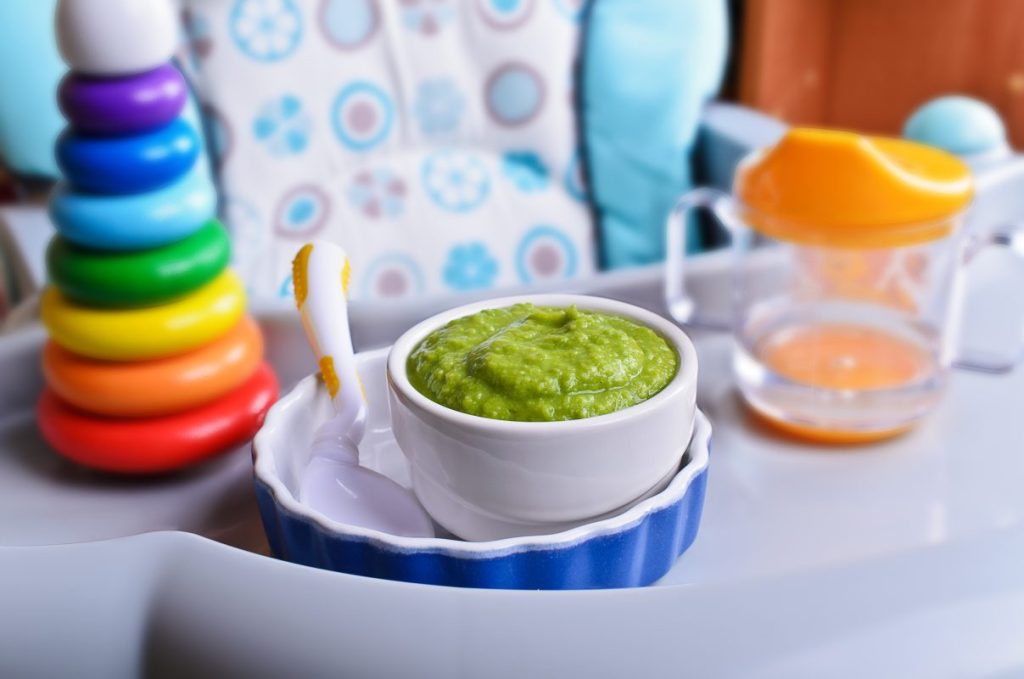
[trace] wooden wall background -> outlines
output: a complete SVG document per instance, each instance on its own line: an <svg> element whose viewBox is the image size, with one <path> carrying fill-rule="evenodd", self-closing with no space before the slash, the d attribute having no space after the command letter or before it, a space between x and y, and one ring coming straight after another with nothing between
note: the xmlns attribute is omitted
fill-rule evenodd
<svg viewBox="0 0 1024 679"><path fill-rule="evenodd" d="M739 62L738 94L741 101L795 124L811 124L847 127L866 132L899 133L906 118L921 103L941 94L960 93L981 98L997 108L1005 120L1015 147L1024 147L1024 0L746 0L739 19L742 23Z"/></svg>

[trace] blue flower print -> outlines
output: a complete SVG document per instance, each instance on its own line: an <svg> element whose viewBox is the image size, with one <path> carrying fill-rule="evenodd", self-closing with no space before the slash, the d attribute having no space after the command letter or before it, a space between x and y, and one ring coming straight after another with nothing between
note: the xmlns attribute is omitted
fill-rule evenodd
<svg viewBox="0 0 1024 679"><path fill-rule="evenodd" d="M543 190L548 186L549 170L540 156L530 151L509 151L504 154L502 165L504 175L522 192L533 192Z"/></svg>
<svg viewBox="0 0 1024 679"><path fill-rule="evenodd" d="M467 212L476 208L485 200L490 190L490 180L484 163L476 156L466 152L449 149L443 149L430 154L424 162L422 170L422 179L425 191L438 206L453 212Z"/></svg>
<svg viewBox="0 0 1024 679"><path fill-rule="evenodd" d="M266 62L279 61L289 56L299 45L302 34L302 18L294 0L235 0L230 17L230 30L235 43L241 51L254 60Z"/></svg>
<svg viewBox="0 0 1024 679"><path fill-rule="evenodd" d="M267 147L271 154L278 156L296 155L305 150L308 145L311 125L311 120L297 96L285 95L268 102L262 107L253 124L254 136Z"/></svg>
<svg viewBox="0 0 1024 679"><path fill-rule="evenodd" d="M377 168L373 170L361 171L354 175L348 189L348 201L366 217L373 219L384 217L393 218L399 216L404 208L407 187L402 178L387 168Z"/></svg>
<svg viewBox="0 0 1024 679"><path fill-rule="evenodd" d="M498 273L498 263L490 254L483 243L478 241L454 246L450 252L443 270L443 280L450 287L456 290L463 291L486 289L493 286Z"/></svg>
<svg viewBox="0 0 1024 679"><path fill-rule="evenodd" d="M400 0L401 9L404 23L411 30L419 32L427 36L431 36L439 32L441 27L454 17L455 11L449 0Z"/></svg>
<svg viewBox="0 0 1024 679"><path fill-rule="evenodd" d="M443 78L423 81L418 88L414 113L419 122L420 128L425 136L438 136L449 135L457 130L464 107L465 101L452 80Z"/></svg>

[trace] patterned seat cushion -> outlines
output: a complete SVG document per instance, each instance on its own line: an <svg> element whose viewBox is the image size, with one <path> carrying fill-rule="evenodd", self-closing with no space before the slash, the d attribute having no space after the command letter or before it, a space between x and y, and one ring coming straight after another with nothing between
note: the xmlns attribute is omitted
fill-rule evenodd
<svg viewBox="0 0 1024 679"><path fill-rule="evenodd" d="M579 45L580 6L572 0L185 0L186 60L205 111L221 183L225 216L235 238L236 263L256 297L290 296L290 259L308 238L329 238L343 245L353 258L353 298L382 298L479 289L586 275L594 270L594 228L581 178L573 92L574 65Z"/></svg>

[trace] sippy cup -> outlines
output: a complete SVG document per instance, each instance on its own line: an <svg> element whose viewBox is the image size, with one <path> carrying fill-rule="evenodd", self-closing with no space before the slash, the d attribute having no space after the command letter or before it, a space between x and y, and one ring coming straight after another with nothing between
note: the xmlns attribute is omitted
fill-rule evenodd
<svg viewBox="0 0 1024 679"><path fill-rule="evenodd" d="M776 145L749 155L738 167L732 197L710 189L698 189L682 197L668 219L665 294L670 313L678 322L733 330L735 340L733 366L739 390L753 411L784 431L821 441L850 442L877 440L905 431L932 409L942 395L951 365L996 373L1011 369L1015 361L986 362L959 355L956 345L964 268L978 252L989 247L1007 247L1024 257L1024 233L964 234L963 224L974 189L970 170L956 157L930 147L898 139L866 137L846 132L797 128L788 132ZM692 208L708 208L730 233L735 253L733 311L731 319L701 318L684 288L685 214Z"/></svg>

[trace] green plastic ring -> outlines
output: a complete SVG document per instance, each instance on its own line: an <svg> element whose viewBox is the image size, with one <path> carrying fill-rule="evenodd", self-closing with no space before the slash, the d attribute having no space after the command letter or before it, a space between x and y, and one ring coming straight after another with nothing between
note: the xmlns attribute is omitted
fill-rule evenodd
<svg viewBox="0 0 1024 679"><path fill-rule="evenodd" d="M47 266L51 281L67 298L89 306L125 308L159 304L187 294L211 281L227 266L230 256L230 242L226 231L217 219L212 219L195 233L178 242L152 249L127 253L93 250L74 245L60 236L53 237L47 252Z"/></svg>

